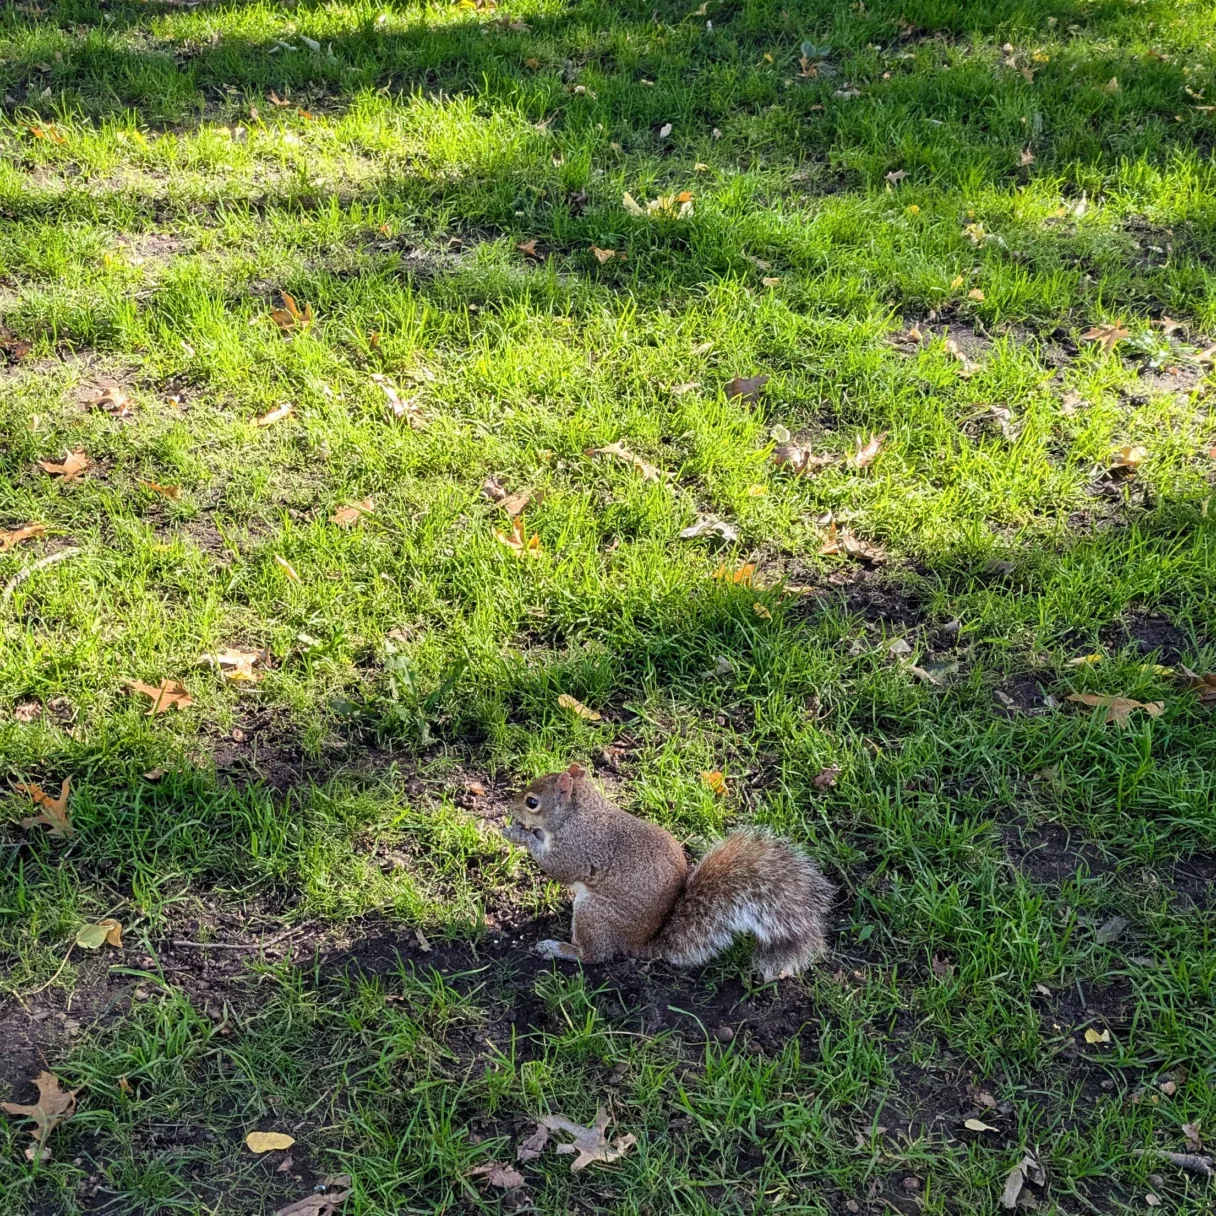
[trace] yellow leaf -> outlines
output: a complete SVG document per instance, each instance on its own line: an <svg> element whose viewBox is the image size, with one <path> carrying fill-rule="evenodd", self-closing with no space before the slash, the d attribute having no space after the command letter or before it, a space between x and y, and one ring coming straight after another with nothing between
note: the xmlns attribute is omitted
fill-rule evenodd
<svg viewBox="0 0 1216 1216"><path fill-rule="evenodd" d="M106 918L95 924L86 924L79 929L75 939L76 945L88 949L97 949L106 944L122 949L122 925L114 918Z"/></svg>
<svg viewBox="0 0 1216 1216"><path fill-rule="evenodd" d="M767 487L761 484L751 484L746 491L747 496L752 497L759 497L767 494Z"/></svg>
<svg viewBox="0 0 1216 1216"><path fill-rule="evenodd" d="M300 578L298 574L290 563L286 559L279 555L275 555L274 559L276 563L290 581L299 582Z"/></svg>
<svg viewBox="0 0 1216 1216"><path fill-rule="evenodd" d="M750 587L756 567L754 563L744 564L733 570L729 569L723 562L714 572L712 577L716 579Z"/></svg>
<svg viewBox="0 0 1216 1216"><path fill-rule="evenodd" d="M1098 653L1095 653L1068 660L1067 665L1071 667L1078 667L1090 665L1095 665L1101 662L1104 656Z"/></svg>
<svg viewBox="0 0 1216 1216"><path fill-rule="evenodd" d="M1112 1042L1109 1030L1105 1029L1099 1032L1092 1027L1088 1027L1085 1032L1084 1037L1087 1044L1093 1045Z"/></svg>
<svg viewBox="0 0 1216 1216"><path fill-rule="evenodd" d="M921 210L918 205L913 204L906 207L905 210L906 214L912 215L914 216L919 214Z"/></svg>
<svg viewBox="0 0 1216 1216"><path fill-rule="evenodd" d="M291 416L293 412L293 406L289 403L285 403L254 419L254 425L261 427L267 427Z"/></svg>
<svg viewBox="0 0 1216 1216"><path fill-rule="evenodd" d="M969 1130L977 1132L994 1132L1000 1130L975 1118L970 1118L964 1121L964 1126Z"/></svg>
<svg viewBox="0 0 1216 1216"><path fill-rule="evenodd" d="M977 288L973 288L967 294L969 299L979 302L982 302L985 298L983 291Z"/></svg>
<svg viewBox="0 0 1216 1216"><path fill-rule="evenodd" d="M623 193L622 201L622 205L629 214L640 217L644 217L646 213L645 209L639 205L630 193L627 191Z"/></svg>
<svg viewBox="0 0 1216 1216"><path fill-rule="evenodd" d="M701 771L700 777L703 784L717 796L722 797L727 795L728 789L724 774L720 771Z"/></svg>
<svg viewBox="0 0 1216 1216"><path fill-rule="evenodd" d="M252 1153L261 1153L286 1149L295 1143L295 1138L284 1133L273 1132L251 1131L246 1138L246 1144Z"/></svg>
<svg viewBox="0 0 1216 1216"><path fill-rule="evenodd" d="M756 601L753 605L753 610L756 616L763 620L770 620L772 616L771 611L763 604Z"/></svg>
<svg viewBox="0 0 1216 1216"><path fill-rule="evenodd" d="M949 286L951 290L955 290L963 286L965 279L963 275L957 275L951 282Z"/></svg>
<svg viewBox="0 0 1216 1216"><path fill-rule="evenodd" d="M590 721L598 721L602 720L601 714L589 708L570 694L563 693L558 697L557 702L560 707L571 710L578 716Z"/></svg>

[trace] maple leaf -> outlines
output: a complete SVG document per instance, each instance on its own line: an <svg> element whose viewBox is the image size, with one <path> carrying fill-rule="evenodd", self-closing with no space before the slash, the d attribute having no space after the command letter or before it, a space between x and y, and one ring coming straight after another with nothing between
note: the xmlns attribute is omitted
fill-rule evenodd
<svg viewBox="0 0 1216 1216"><path fill-rule="evenodd" d="M337 1209L351 1194L349 1175L342 1175L335 1179L325 1179L322 1184L328 1188L338 1187L339 1189L309 1195L278 1210L274 1216L333 1216Z"/></svg>
<svg viewBox="0 0 1216 1216"><path fill-rule="evenodd" d="M284 291L280 293L283 308L270 311L271 318L285 334L294 330L307 328L313 322L313 315L310 303L301 310L293 296Z"/></svg>
<svg viewBox="0 0 1216 1216"><path fill-rule="evenodd" d="M62 477L65 482L74 481L90 467L92 463L82 450L65 453L64 461L58 464L50 461L39 461L37 462L49 475Z"/></svg>
<svg viewBox="0 0 1216 1216"><path fill-rule="evenodd" d="M0 552L4 552L25 541L45 535L47 527L40 523L31 523L10 531L0 533Z"/></svg>
<svg viewBox="0 0 1216 1216"><path fill-rule="evenodd" d="M512 531L508 534L499 529L494 529L494 535L500 542L513 550L518 555L522 557L530 553L536 554L540 552L540 542L538 533L528 537L523 515L515 517L512 521Z"/></svg>
<svg viewBox="0 0 1216 1216"><path fill-rule="evenodd" d="M702 771L699 776L703 784L717 796L722 797L728 795L728 787L723 773L717 769L712 771Z"/></svg>
<svg viewBox="0 0 1216 1216"><path fill-rule="evenodd" d="M694 539L707 534L717 534L724 540L728 542L738 541L738 530L734 525L710 518L702 518L692 525L680 531L678 536L682 539Z"/></svg>
<svg viewBox="0 0 1216 1216"><path fill-rule="evenodd" d="M759 399L760 393L771 378L766 374L760 374L749 378L735 377L726 385L726 394L729 399L740 398L748 404L755 404Z"/></svg>
<svg viewBox="0 0 1216 1216"><path fill-rule="evenodd" d="M623 446L623 441L619 440L603 447L587 449L585 453L588 457L595 455L607 455L631 465L647 481L660 481L662 476L658 468L649 464Z"/></svg>
<svg viewBox="0 0 1216 1216"><path fill-rule="evenodd" d="M623 261L627 259L627 255L612 249L607 249L592 245L591 251L599 264L604 264L615 259Z"/></svg>
<svg viewBox="0 0 1216 1216"><path fill-rule="evenodd" d="M1216 673L1210 673L1200 676L1193 676L1187 688L1196 692L1199 705L1216 706Z"/></svg>
<svg viewBox="0 0 1216 1216"><path fill-rule="evenodd" d="M264 673L254 670L255 665L266 666L269 660L269 651L265 649L253 652L227 648L220 652L204 654L199 660L200 664L210 665L222 671L226 679L235 683L260 681Z"/></svg>
<svg viewBox="0 0 1216 1216"><path fill-rule="evenodd" d="M1184 323L1176 321L1164 313L1159 320L1153 322L1153 325L1161 329L1164 336L1168 337L1175 332L1181 331L1185 331L1186 327Z"/></svg>
<svg viewBox="0 0 1216 1216"><path fill-rule="evenodd" d="M52 1131L61 1123L70 1117L74 1109L77 1090L66 1091L62 1089L58 1078L46 1071L41 1071L35 1081L39 1094L38 1101L30 1106L11 1102L0 1103L0 1108L9 1114L29 1119L35 1124L30 1133L35 1142L24 1151L27 1159L33 1161L44 1159L49 1155L46 1150L46 1142Z"/></svg>
<svg viewBox="0 0 1216 1216"><path fill-rule="evenodd" d="M330 522L344 528L351 528L366 514L374 513L375 508L374 499L370 496L356 504L349 503L339 507L330 518Z"/></svg>
<svg viewBox="0 0 1216 1216"><path fill-rule="evenodd" d="M470 1177L477 1178L483 1178L489 1185L506 1190L511 1190L523 1186L525 1182L524 1176L511 1166L495 1162L491 1162L478 1167L470 1171Z"/></svg>
<svg viewBox="0 0 1216 1216"><path fill-rule="evenodd" d="M557 703L560 707L571 710L576 715L590 721L602 721L602 715L598 712L590 709L584 704L570 694L563 693L557 697Z"/></svg>
<svg viewBox="0 0 1216 1216"><path fill-rule="evenodd" d="M22 827L26 830L39 825L47 826L51 837L64 838L73 835L75 830L71 822L67 806L70 790L70 778L65 778L61 783L61 788L58 798L52 798L39 785L31 783L27 784L17 783L12 786L15 792L27 794L38 809L34 816L21 819Z"/></svg>
<svg viewBox="0 0 1216 1216"><path fill-rule="evenodd" d="M516 249L527 257L534 259L540 260L544 257L536 250L536 239L532 239L516 245Z"/></svg>
<svg viewBox="0 0 1216 1216"><path fill-rule="evenodd" d="M882 432L872 437L864 446L858 443L857 451L849 457L847 463L856 468L865 468L873 461L879 452L889 432Z"/></svg>
<svg viewBox="0 0 1216 1216"><path fill-rule="evenodd" d="M175 708L181 710L194 703L193 699L180 682L166 679L158 686L152 686L137 680L127 679L124 683L134 691L150 698L153 703L144 716L154 716Z"/></svg>
<svg viewBox="0 0 1216 1216"><path fill-rule="evenodd" d="M180 485L164 485L153 480L148 480L137 478L138 483L151 492L173 500L179 500L181 493Z"/></svg>
<svg viewBox="0 0 1216 1216"><path fill-rule="evenodd" d="M1152 719L1160 716L1164 709L1164 702L1154 702L1144 703L1136 700L1108 695L1071 693L1066 699L1071 702L1081 703L1091 707L1107 708L1106 723L1114 723L1122 729L1128 727L1130 714L1136 710L1144 710Z"/></svg>
<svg viewBox="0 0 1216 1216"><path fill-rule="evenodd" d="M274 424L291 416L294 409L293 405L289 403L283 403L271 410L267 413L254 419L254 425L263 428Z"/></svg>
<svg viewBox="0 0 1216 1216"><path fill-rule="evenodd" d="M1117 322L1112 324L1095 325L1080 335L1081 339L1085 341L1095 341L1100 343L1104 352L1110 354L1117 343L1129 337L1131 333Z"/></svg>
<svg viewBox="0 0 1216 1216"><path fill-rule="evenodd" d="M551 1131L563 1132L574 1137L572 1144L560 1144L556 1150L559 1154L578 1154L571 1166L571 1172L579 1172L587 1166L597 1162L611 1162L623 1156L636 1142L636 1137L631 1134L620 1137L610 1143L604 1134L609 1122L608 1113L602 1109L597 1114L596 1123L591 1127L584 1127L561 1115L548 1116L538 1121Z"/></svg>

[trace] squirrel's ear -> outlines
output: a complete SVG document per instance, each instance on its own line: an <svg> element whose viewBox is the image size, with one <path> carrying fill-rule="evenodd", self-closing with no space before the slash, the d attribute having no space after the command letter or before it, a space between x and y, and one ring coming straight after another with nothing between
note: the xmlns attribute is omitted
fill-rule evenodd
<svg viewBox="0 0 1216 1216"><path fill-rule="evenodd" d="M572 763L569 767L567 771L570 777L575 779L579 779L586 776L586 771L583 767L576 763Z"/></svg>
<svg viewBox="0 0 1216 1216"><path fill-rule="evenodd" d="M567 772L563 772L558 774L556 782L557 790L557 799L559 803L569 801L573 786L573 777Z"/></svg>

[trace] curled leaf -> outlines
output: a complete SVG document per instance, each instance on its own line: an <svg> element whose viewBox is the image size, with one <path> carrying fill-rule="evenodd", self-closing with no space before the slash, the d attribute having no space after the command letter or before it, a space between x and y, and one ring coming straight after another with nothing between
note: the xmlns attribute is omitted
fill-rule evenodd
<svg viewBox="0 0 1216 1216"><path fill-rule="evenodd" d="M14 783L14 792L27 794L38 809L36 815L22 819L22 827L27 830L35 826L47 826L51 837L65 838L75 833L67 807L70 790L70 778L63 778L58 798L53 798L37 784Z"/></svg>
<svg viewBox="0 0 1216 1216"><path fill-rule="evenodd" d="M522 514L512 519L512 531L508 534L499 529L494 529L494 535L500 542L513 550L521 557L530 554L540 553L540 544L539 535L534 533L530 538L527 534L526 528Z"/></svg>
<svg viewBox="0 0 1216 1216"><path fill-rule="evenodd" d="M662 476L658 468L650 464L624 447L621 440L602 447L586 449L585 455L589 456L598 455L607 455L631 465L646 481L660 481Z"/></svg>
<svg viewBox="0 0 1216 1216"><path fill-rule="evenodd" d="M337 509L330 518L330 522L344 528L350 528L360 521L365 514L374 513L375 509L374 499L370 496L356 504L348 503Z"/></svg>
<svg viewBox="0 0 1216 1216"><path fill-rule="evenodd" d="M863 445L859 441L856 452L848 458L847 463L855 468L865 468L873 461L879 452L889 432L883 432L871 437L869 441Z"/></svg>
<svg viewBox="0 0 1216 1216"><path fill-rule="evenodd" d="M735 526L725 522L708 518L702 518L692 525L680 531L679 535L680 539L694 539L707 534L716 534L726 541L731 542L738 541L738 532Z"/></svg>
<svg viewBox="0 0 1216 1216"><path fill-rule="evenodd" d="M577 1124L561 1115L548 1116L540 1120L540 1124L550 1130L564 1133L573 1136L573 1143L559 1145L556 1151L560 1154L577 1154L571 1166L571 1172L578 1172L594 1162L609 1163L623 1156L636 1142L636 1137L631 1134L620 1137L610 1143L605 1134L609 1121L607 1113L602 1109L598 1112L595 1125L589 1128Z"/></svg>
<svg viewBox="0 0 1216 1216"><path fill-rule="evenodd" d="M489 1185L506 1190L511 1190L522 1186L526 1183L523 1175L510 1165L494 1162L481 1165L471 1171L469 1177L478 1178L483 1178Z"/></svg>
<svg viewBox="0 0 1216 1216"><path fill-rule="evenodd" d="M114 918L106 918L99 922L82 925L76 935L75 942L77 946L88 949L97 949L106 944L122 949L122 925Z"/></svg>
<svg viewBox="0 0 1216 1216"><path fill-rule="evenodd" d="M10 531L0 532L0 552L4 552L25 541L39 537L44 536L46 532L46 526L40 523L31 523Z"/></svg>
<svg viewBox="0 0 1216 1216"><path fill-rule="evenodd" d="M578 716L590 721L601 721L602 715L598 712L590 709L584 704L570 694L563 693L557 698L557 702L560 707L570 710Z"/></svg>
<svg viewBox="0 0 1216 1216"><path fill-rule="evenodd" d="M1066 699L1071 702L1081 703L1088 706L1107 709L1106 723L1114 723L1121 728L1127 727L1131 713L1138 709L1143 710L1152 718L1158 717L1164 710L1164 702L1143 703L1132 699L1108 695L1072 693Z"/></svg>
<svg viewBox="0 0 1216 1216"><path fill-rule="evenodd" d="M725 797L728 793L728 787L723 772L716 770L711 771L701 771L700 776L701 781L711 792L720 797Z"/></svg>

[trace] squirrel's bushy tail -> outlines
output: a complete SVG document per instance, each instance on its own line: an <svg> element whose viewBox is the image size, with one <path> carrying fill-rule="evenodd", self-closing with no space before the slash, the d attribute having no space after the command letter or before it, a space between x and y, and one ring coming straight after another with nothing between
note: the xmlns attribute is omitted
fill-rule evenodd
<svg viewBox="0 0 1216 1216"><path fill-rule="evenodd" d="M761 828L736 833L713 847L689 874L684 890L653 944L654 953L674 965L698 965L726 949L737 934L748 932L756 937L755 966L766 981L797 973L826 951L825 926L834 891L815 864L794 846Z"/></svg>

